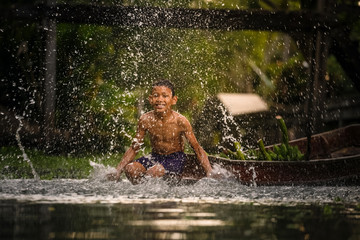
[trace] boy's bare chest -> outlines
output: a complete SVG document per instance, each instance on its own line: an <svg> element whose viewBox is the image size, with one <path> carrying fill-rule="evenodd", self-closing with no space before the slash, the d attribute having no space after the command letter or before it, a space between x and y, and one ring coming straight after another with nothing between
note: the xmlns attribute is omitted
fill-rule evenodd
<svg viewBox="0 0 360 240"><path fill-rule="evenodd" d="M169 122L153 121L149 126L147 130L151 138L155 138L159 140L168 140L176 138L180 136L182 131L181 129L175 121L171 122Z"/></svg>

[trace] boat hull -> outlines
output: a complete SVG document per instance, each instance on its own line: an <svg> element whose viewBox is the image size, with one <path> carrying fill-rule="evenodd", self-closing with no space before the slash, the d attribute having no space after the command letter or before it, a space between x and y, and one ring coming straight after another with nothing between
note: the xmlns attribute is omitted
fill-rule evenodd
<svg viewBox="0 0 360 240"><path fill-rule="evenodd" d="M325 159L309 161L288 162L276 161L262 161L232 160L210 156L209 159L212 164L218 164L221 168L225 169L233 175L241 184L252 185L326 185L349 184L354 184L358 185L360 182L360 155L345 157L334 159ZM205 177L205 173L198 164L194 155L188 155L189 161L194 163L187 167L182 179L189 179L198 180Z"/></svg>
<svg viewBox="0 0 360 240"><path fill-rule="evenodd" d="M332 185L347 184L360 185L360 125L349 125L351 126L312 136L312 160L304 161L262 161L240 160L232 160L219 157L209 156L209 160L212 165L217 164L231 173L240 183L250 185ZM183 179L190 179L197 180L205 177L205 173L197 160L195 155L189 153L187 165L184 170ZM306 138L291 141L291 145L297 145L303 152L306 147Z"/></svg>

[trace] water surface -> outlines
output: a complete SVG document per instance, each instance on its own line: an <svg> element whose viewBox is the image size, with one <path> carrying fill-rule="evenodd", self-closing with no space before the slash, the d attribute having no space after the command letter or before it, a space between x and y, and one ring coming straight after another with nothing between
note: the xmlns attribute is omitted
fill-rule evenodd
<svg viewBox="0 0 360 240"><path fill-rule="evenodd" d="M92 178L79 180L69 179L46 180L16 179L0 181L0 223L2 227L0 231L0 239L360 239L360 188L356 186L325 186L321 187L299 186L244 186L230 179L219 181L211 179L203 179L193 185L179 186L170 185L162 180L154 179L136 186L125 180L117 183L105 181L100 178Z"/></svg>
<svg viewBox="0 0 360 240"><path fill-rule="evenodd" d="M223 169L216 168L225 179L219 180L204 178L192 184L182 185L175 185L160 179L149 179L140 185L132 185L126 178L119 182L107 181L105 175L116 170L96 163L90 163L95 168L88 179L66 179L40 180L35 173L33 179L0 179L0 239L151 239L352 239L360 239L360 186L256 186L255 180L252 186L242 185Z"/></svg>

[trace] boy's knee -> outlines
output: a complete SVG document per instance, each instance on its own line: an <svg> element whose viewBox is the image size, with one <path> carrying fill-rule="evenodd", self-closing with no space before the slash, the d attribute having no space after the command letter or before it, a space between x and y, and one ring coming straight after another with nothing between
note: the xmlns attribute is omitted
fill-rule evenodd
<svg viewBox="0 0 360 240"><path fill-rule="evenodd" d="M165 175L165 169L161 164L157 164L152 167L148 169L147 174L151 176L152 177L161 177Z"/></svg>
<svg viewBox="0 0 360 240"><path fill-rule="evenodd" d="M125 166L125 172L137 172L141 171L140 172L144 170L146 170L144 166L141 164L137 162L132 162Z"/></svg>
<svg viewBox="0 0 360 240"><path fill-rule="evenodd" d="M145 167L141 164L137 162L133 162L125 166L124 171L125 169L125 174L130 181L140 178L144 175L146 171Z"/></svg>

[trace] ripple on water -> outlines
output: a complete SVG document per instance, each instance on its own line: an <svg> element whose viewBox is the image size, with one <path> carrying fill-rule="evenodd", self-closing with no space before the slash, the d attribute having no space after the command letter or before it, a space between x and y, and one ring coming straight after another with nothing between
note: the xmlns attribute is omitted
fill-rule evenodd
<svg viewBox="0 0 360 240"><path fill-rule="evenodd" d="M25 179L0 180L0 199L16 199L20 201L46 201L83 203L90 202L118 202L137 201L141 202L164 201L199 202L199 201L215 203L218 202L227 203L259 203L266 204L329 203L340 201L343 203L360 203L360 187L356 186L344 186L340 187L332 186L320 186L316 187L306 186L245 186L233 180L218 180L204 178L194 184L178 186L170 185L166 182L160 179L151 179L142 184L136 185L132 185L129 181L125 180L117 183L100 180L88 179L72 179L38 180Z"/></svg>

